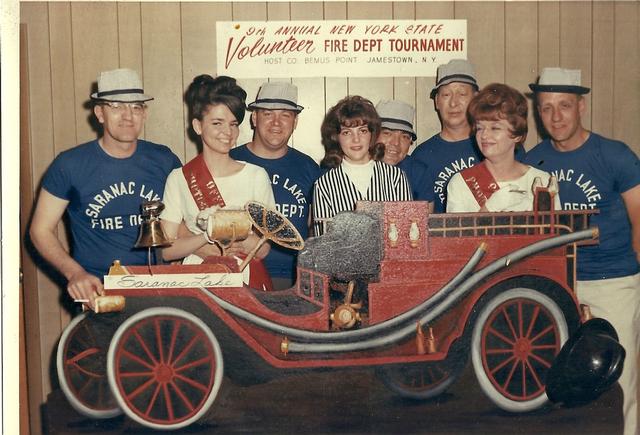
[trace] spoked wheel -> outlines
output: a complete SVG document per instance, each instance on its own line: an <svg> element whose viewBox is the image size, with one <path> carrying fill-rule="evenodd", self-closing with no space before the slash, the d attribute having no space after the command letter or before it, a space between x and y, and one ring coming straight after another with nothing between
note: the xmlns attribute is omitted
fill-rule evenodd
<svg viewBox="0 0 640 435"><path fill-rule="evenodd" d="M129 417L146 427L169 430L187 426L203 416L216 398L223 376L223 362L221 350L217 340L207 325L197 317L182 310L165 307L156 307L139 312L125 321L116 331L108 353L108 376L113 393L120 406Z"/></svg>
<svg viewBox="0 0 640 435"><path fill-rule="evenodd" d="M499 407L509 412L529 412L544 406L548 400L545 393L545 385L546 373L568 336L567 322L561 309L553 300L541 292L527 288L513 288L497 295L483 307L474 326L472 341L472 358L474 370L480 386L486 395Z"/></svg>
<svg viewBox="0 0 640 435"><path fill-rule="evenodd" d="M112 332L115 328L106 321L107 315L100 315L103 317L90 316L85 312L73 319L63 332L58 344L56 360L58 378L62 390L72 407L84 416L97 419L111 418L122 413L110 390L106 370L106 365L107 352Z"/></svg>
<svg viewBox="0 0 640 435"><path fill-rule="evenodd" d="M404 398L420 400L426 400L437 396L443 393L459 376L462 372L466 363L466 356L459 358L453 358L442 361L438 361L403 365L397 366L381 367L377 370L377 374L387 387Z"/></svg>

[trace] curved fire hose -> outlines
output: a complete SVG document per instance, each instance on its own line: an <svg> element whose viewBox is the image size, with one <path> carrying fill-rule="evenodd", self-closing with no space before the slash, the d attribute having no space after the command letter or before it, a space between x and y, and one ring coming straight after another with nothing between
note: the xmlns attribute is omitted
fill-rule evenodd
<svg viewBox="0 0 640 435"><path fill-rule="evenodd" d="M415 323L413 319L436 304L450 293L466 279L480 261L486 252L486 243L481 243L469 260L451 280L430 298L413 308L393 318L372 326L363 329L338 332L316 332L287 327L265 319L231 304L212 294L208 293L221 307L235 315L266 329L289 337L302 339L308 342L341 342L364 338L371 335L375 335L381 331L388 330L408 321Z"/></svg>
<svg viewBox="0 0 640 435"><path fill-rule="evenodd" d="M287 336L304 340L325 341L316 343L289 341L288 346L288 352L303 353L329 353L358 351L390 345L405 339L415 333L415 322L419 321L422 325L428 323L442 314L471 291L477 283L514 262L543 251L579 241L597 237L598 229L587 229L542 240L517 250L494 261L478 271L465 278L459 286L453 285L453 289L445 292L445 295L438 298L439 303L434 308L431 303L425 308L426 302L420 305L420 314L415 311L417 307L401 315L406 324L388 332L389 325L397 325L403 321L392 322L401 316L362 330L333 333L307 331L283 326L264 319L232 305L213 295L209 295L225 309L242 318L264 328ZM368 336L374 327L376 332L385 329L387 333L364 340L359 340L364 336ZM349 341L342 343L335 343L334 336L344 335ZM466 265L456 277L466 270ZM353 334L360 331L368 331L365 333ZM472 258L478 254L480 246ZM444 287L449 287L453 280ZM415 321L412 317L418 317Z"/></svg>

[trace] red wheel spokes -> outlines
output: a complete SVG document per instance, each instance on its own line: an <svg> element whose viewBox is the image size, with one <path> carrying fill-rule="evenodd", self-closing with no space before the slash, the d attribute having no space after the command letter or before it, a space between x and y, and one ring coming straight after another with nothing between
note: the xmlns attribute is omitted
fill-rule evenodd
<svg viewBox="0 0 640 435"><path fill-rule="evenodd" d="M171 362L174 364L181 360L191 349L196 343L199 337L195 335L179 355L175 359L175 360Z"/></svg>
<svg viewBox="0 0 640 435"><path fill-rule="evenodd" d="M183 376L178 374L176 374L176 378L181 380L190 385L204 392L208 391L208 389L206 385L197 382L192 379ZM177 386L176 385L176 390L178 390Z"/></svg>
<svg viewBox="0 0 640 435"><path fill-rule="evenodd" d="M530 337L532 332L532 330L540 311L540 307L539 306L535 306L532 318L529 323L529 326L526 333L526 337ZM545 329L545 331L552 329L553 325L550 325L549 328ZM536 338L535 338L534 338L530 340L535 342ZM543 333L539 334L537 335L539 336Z"/></svg>
<svg viewBox="0 0 640 435"><path fill-rule="evenodd" d="M525 363L526 367L529 371L534 379L538 388L544 388L544 386L540 379L539 378L536 372L533 368L529 363L528 361L526 362Z"/></svg>
<svg viewBox="0 0 640 435"><path fill-rule="evenodd" d="M422 390L426 388L434 386L448 378L448 372L437 362L426 365L422 365L410 368L397 369L394 375L396 381L408 388L412 388L418 390Z"/></svg>
<svg viewBox="0 0 640 435"><path fill-rule="evenodd" d="M533 342L537 341L542 337L551 331L555 329L554 326L555 325L550 325L530 340Z"/></svg>
<svg viewBox="0 0 640 435"><path fill-rule="evenodd" d="M80 352L74 356L66 360L67 365L68 364L77 365L76 363L81 360L88 357L100 352L100 349L96 347L92 347Z"/></svg>
<svg viewBox="0 0 640 435"><path fill-rule="evenodd" d="M516 343L496 330L492 328L490 328L489 331L491 333L506 343L508 343L509 345L513 345ZM517 336L514 336L514 338L517 338Z"/></svg>
<svg viewBox="0 0 640 435"><path fill-rule="evenodd" d="M198 360L188 363L185 364L179 367L174 368L176 372L183 371L206 363L211 361L211 356L207 356Z"/></svg>
<svg viewBox="0 0 640 435"><path fill-rule="evenodd" d="M168 384L164 383L162 387L165 398L165 402L167 410L168 418L169 421L174 421L175 419L172 402L171 399L168 389Z"/></svg>
<svg viewBox="0 0 640 435"><path fill-rule="evenodd" d="M145 352L151 362L155 365L157 365L158 361L156 359L152 354L146 343L145 343L143 339L140 335L138 331L139 327L135 329L134 328L133 334L136 339Z"/></svg>
<svg viewBox="0 0 640 435"><path fill-rule="evenodd" d="M504 367L508 364L515 360L517 358L513 355L510 356L510 357L506 359L491 370L491 374L493 374ZM510 377L512 373L511 372L509 377ZM512 353L511 350L510 353Z"/></svg>
<svg viewBox="0 0 640 435"><path fill-rule="evenodd" d="M182 321L176 321L173 329L171 338L167 357L167 361L172 362L173 354L175 349L176 343L177 338L179 330L182 325Z"/></svg>
<svg viewBox="0 0 640 435"><path fill-rule="evenodd" d="M518 315L519 337L522 337L524 333L523 328L524 317L523 312L523 308L522 301L519 300L517 303Z"/></svg>
<svg viewBox="0 0 640 435"><path fill-rule="evenodd" d="M97 334L92 324L92 320L84 317L69 333L66 337L61 357L63 366L64 380L67 390L65 394L72 400L78 401L79 405L86 408L82 413L91 416L95 415L102 419L100 413L117 409L107 383L106 368L106 350L108 346L107 339L104 335Z"/></svg>
<svg viewBox="0 0 640 435"><path fill-rule="evenodd" d="M492 383L504 395L514 400L531 400L544 392L543 378L553 359L559 350L559 335L558 326L549 312L538 302L527 299L518 299L505 302L496 308L483 327L482 336L482 353L483 363Z"/></svg>
<svg viewBox="0 0 640 435"><path fill-rule="evenodd" d="M154 382L154 378L151 378L137 388L132 392L127 395L127 399L133 399L135 398L144 391L148 389Z"/></svg>
<svg viewBox="0 0 640 435"><path fill-rule="evenodd" d="M95 378L91 377L89 377L85 383L84 383L78 388L77 393L79 396L84 397L84 393L87 391L87 387L91 384L93 383Z"/></svg>
<svg viewBox="0 0 640 435"><path fill-rule="evenodd" d="M161 335L159 320L157 317L155 320L154 318L154 327L155 331L157 348L159 352L159 359L160 363L164 363L165 362L163 352L163 345Z"/></svg>
<svg viewBox="0 0 640 435"><path fill-rule="evenodd" d="M116 352L116 366L118 386L128 408L148 421L165 425L178 423L195 415L203 405L214 383L216 363L213 346L204 331L189 321L179 317L161 315L142 319L125 331Z"/></svg>
<svg viewBox="0 0 640 435"><path fill-rule="evenodd" d="M518 335L512 322L510 317L506 311L506 308L503 307L501 311L508 325L509 329L511 333L511 337L515 340L518 336ZM506 339L505 340L505 341L511 344L513 343Z"/></svg>
<svg viewBox="0 0 640 435"><path fill-rule="evenodd" d="M534 359L539 362L547 368L550 368L551 366L552 361L546 360L542 358L534 353L532 353L531 356L532 359ZM555 346L546 346L543 348L550 349L555 349Z"/></svg>
<svg viewBox="0 0 640 435"><path fill-rule="evenodd" d="M190 411L193 411L195 407L194 406L179 387L173 382L170 383L176 393L188 407ZM204 392L208 391L206 390L208 389L204 388Z"/></svg>
<svg viewBox="0 0 640 435"><path fill-rule="evenodd" d="M132 360L133 360L146 367L152 370L154 370L157 365L158 364L154 365L150 364L146 361L134 354L126 350L123 350L123 354Z"/></svg>
<svg viewBox="0 0 640 435"><path fill-rule="evenodd" d="M517 360L515 361L514 361L512 365L508 375L503 383L502 387L505 388L510 383L512 378L517 367L519 362Z"/></svg>
<svg viewBox="0 0 640 435"><path fill-rule="evenodd" d="M121 377L126 378L142 377L146 377L153 376L155 372L150 371L148 372L133 372L121 373Z"/></svg>
<svg viewBox="0 0 640 435"><path fill-rule="evenodd" d="M100 353L101 349L94 347L95 348L88 349L77 354L74 357L67 359L65 363L72 369L77 372L79 372L91 378L104 378L105 374L101 373L94 372L81 366L79 363L87 358L96 354Z"/></svg>
<svg viewBox="0 0 640 435"><path fill-rule="evenodd" d="M144 413L144 415L148 417L151 413L151 411L156 402L159 393L161 388L161 384L158 383L155 389L151 399Z"/></svg>

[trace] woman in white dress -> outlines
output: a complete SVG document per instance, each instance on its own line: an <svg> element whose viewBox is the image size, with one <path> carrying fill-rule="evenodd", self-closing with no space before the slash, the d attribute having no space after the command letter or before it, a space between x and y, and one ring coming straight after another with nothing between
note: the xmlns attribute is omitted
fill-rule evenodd
<svg viewBox="0 0 640 435"><path fill-rule="evenodd" d="M161 215L163 229L168 237L173 240L172 245L163 249L163 258L167 261L185 259L184 263L200 263L205 257L222 253L198 224L198 220L218 208L242 209L247 201L257 201L274 208L275 203L269 179L265 170L255 165L232 159L228 153L236 144L239 133L239 125L244 119L246 93L233 78L221 76L214 79L208 75L199 75L192 81L185 95L192 127L202 142L202 153L180 168L173 171L167 178L163 200L165 208ZM243 257L255 247L259 238L252 232L247 239L235 242L225 251L225 255ZM269 250L269 244L264 244L257 252L256 259L264 258ZM251 275L258 275L257 269L264 267L259 263L251 262ZM255 283L256 288L271 287L267 275L263 283ZM190 231L185 234L179 230L183 222ZM260 274L267 273L260 270Z"/></svg>
<svg viewBox="0 0 640 435"><path fill-rule="evenodd" d="M504 84L495 83L486 86L471 101L468 108L468 114L478 146L484 157L483 161L477 165L459 172L452 177L447 188L447 212L510 211L532 211L534 196L532 187L537 177L545 188L550 178L550 174L519 162L515 158L515 149L524 143L528 131L527 120L528 105L525 97L518 91ZM559 195L555 194L555 208L560 209Z"/></svg>

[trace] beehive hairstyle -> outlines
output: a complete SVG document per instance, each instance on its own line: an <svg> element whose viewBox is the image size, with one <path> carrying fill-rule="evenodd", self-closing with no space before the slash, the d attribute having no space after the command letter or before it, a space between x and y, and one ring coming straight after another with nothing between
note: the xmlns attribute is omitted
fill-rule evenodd
<svg viewBox="0 0 640 435"><path fill-rule="evenodd" d="M384 145L376 143L381 127L381 122L373 104L371 101L360 96L354 95L345 97L329 110L326 115L321 126L321 131L322 143L325 149L325 155L320 164L324 167L333 168L339 166L344 156L338 140L339 134L342 127L354 127L366 125L371 134L371 141L369 145L369 154L373 160L381 160L384 154Z"/></svg>
<svg viewBox="0 0 640 435"><path fill-rule="evenodd" d="M489 121L504 119L510 124L511 132L514 137L520 136L521 140L517 144L522 145L526 138L528 130L527 119L528 108L527 101L523 94L508 85L497 83L493 83L486 86L476 94L469 104L468 109L468 116L470 124L474 129L475 135L475 123L480 120Z"/></svg>
<svg viewBox="0 0 640 435"><path fill-rule="evenodd" d="M226 105L240 124L243 121L246 109L245 102L247 95L245 91L237 84L234 78L226 76L219 76L215 78L206 74L195 77L186 92L184 98L189 110L189 120L197 119L201 121L210 107L220 104Z"/></svg>

